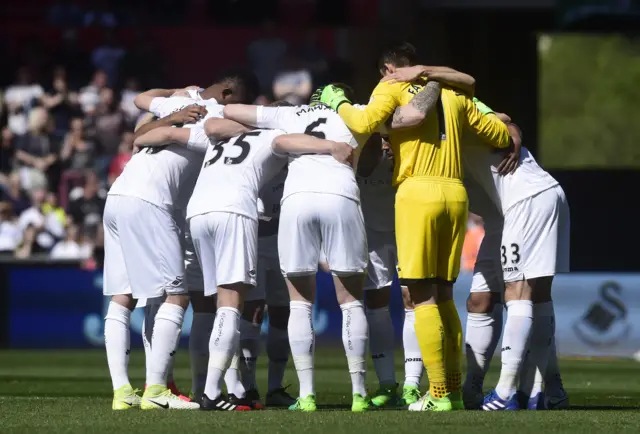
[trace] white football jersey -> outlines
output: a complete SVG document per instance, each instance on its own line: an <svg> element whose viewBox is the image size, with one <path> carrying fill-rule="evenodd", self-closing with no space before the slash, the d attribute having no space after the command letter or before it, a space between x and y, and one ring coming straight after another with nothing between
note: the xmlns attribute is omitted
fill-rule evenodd
<svg viewBox="0 0 640 434"><path fill-rule="evenodd" d="M136 197L151 203L170 212L176 209L184 209L193 190L204 157L202 153L189 150L182 146L174 145L169 145L165 147L151 147L143 149L131 158L120 175L110 189L109 194ZM162 118L189 105L198 104L206 107L208 112L205 118L194 124L185 125L184 128L197 128L201 129L206 119L213 117L222 117L223 106L218 104L214 99L205 100L182 97L154 98L150 105L150 111L156 116Z"/></svg>
<svg viewBox="0 0 640 434"><path fill-rule="evenodd" d="M307 154L289 157L289 173L284 187L283 200L294 193L305 192L335 194L359 201L359 191L354 171L351 167L340 163L330 155ZM317 106L277 107L269 107L257 106L257 126L261 128L276 128L289 133L302 133L333 141L349 143L355 150L358 146L354 136L344 123L336 111L324 105Z"/></svg>
<svg viewBox="0 0 640 434"><path fill-rule="evenodd" d="M395 230L395 195L396 191L392 184L392 177L394 168L393 161L385 156L380 161L372 172L368 177L357 176L357 180L360 190L361 204L366 227L378 231L386 232Z"/></svg>
<svg viewBox="0 0 640 434"><path fill-rule="evenodd" d="M274 138L284 132L277 130L254 130L230 139L211 143L207 150L197 182L187 208L187 218L211 212L225 212L234 213L258 220L257 200L259 192L265 183L276 175L286 163L286 157L275 154L271 146ZM202 129L191 131L190 143L200 140L210 141Z"/></svg>
<svg viewBox="0 0 640 434"><path fill-rule="evenodd" d="M470 205L473 212L474 200L488 200L480 197L489 197L494 204L502 210L503 215L516 203L558 185L558 183L550 174L540 167L527 148L522 147L518 168L514 173L502 176L498 172L497 167L503 159L501 152L495 152L491 147L469 141L462 150L466 186L467 178L471 177L473 181L483 189L486 195L473 195L473 188L468 188Z"/></svg>

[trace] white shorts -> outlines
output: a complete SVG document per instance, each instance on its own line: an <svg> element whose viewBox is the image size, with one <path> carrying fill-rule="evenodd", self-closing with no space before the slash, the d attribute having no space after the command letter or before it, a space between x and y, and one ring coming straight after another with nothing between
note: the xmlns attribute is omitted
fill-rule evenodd
<svg viewBox="0 0 640 434"><path fill-rule="evenodd" d="M185 230L184 247L185 271L185 286L189 292L204 292L204 281L202 269L198 260L189 230Z"/></svg>
<svg viewBox="0 0 640 434"><path fill-rule="evenodd" d="M397 250L395 236L395 231L385 231L387 232L376 231L368 228L366 229L369 254L369 259L364 289L367 290L373 290L391 286L394 277L397 264Z"/></svg>
<svg viewBox="0 0 640 434"><path fill-rule="evenodd" d="M109 195L106 202L104 214L104 246L105 250L103 295L132 294L134 298L150 298L186 293L183 283L184 275L184 267L180 228L170 214L154 205L141 199L127 196Z"/></svg>
<svg viewBox="0 0 640 434"><path fill-rule="evenodd" d="M268 306L288 306L290 300L287 286L281 272L278 251L278 235L258 237L258 250L257 283L255 290L250 292L246 300L256 300L265 299Z"/></svg>
<svg viewBox="0 0 640 434"><path fill-rule="evenodd" d="M557 273L564 273L569 271L570 236L570 220L569 207L563 191L559 185L517 203L508 210L505 216L501 248L500 252L505 282L510 282L547 276L553 276Z"/></svg>
<svg viewBox="0 0 640 434"><path fill-rule="evenodd" d="M254 286L256 285L257 243L257 232L258 222L247 217L238 214L222 212L210 212L210 213L194 216L189 221L189 228L196 254L202 270L205 296L216 295L218 286L238 283L243 283Z"/></svg>
<svg viewBox="0 0 640 434"><path fill-rule="evenodd" d="M304 193L289 195L282 203L278 241L281 271L286 277L316 274L322 250L326 255L328 264L334 275L347 275L365 273L368 261L366 237L363 216L358 202L336 194Z"/></svg>

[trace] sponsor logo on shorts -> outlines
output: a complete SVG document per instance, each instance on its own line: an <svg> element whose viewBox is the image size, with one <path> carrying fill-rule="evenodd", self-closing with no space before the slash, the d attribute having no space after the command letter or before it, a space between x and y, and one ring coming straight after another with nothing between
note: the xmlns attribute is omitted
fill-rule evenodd
<svg viewBox="0 0 640 434"><path fill-rule="evenodd" d="M405 363L412 362L421 362L423 361L422 358L405 358Z"/></svg>
<svg viewBox="0 0 640 434"><path fill-rule="evenodd" d="M518 267L504 267L503 270L503 272L517 272L519 271Z"/></svg>
<svg viewBox="0 0 640 434"><path fill-rule="evenodd" d="M256 275L256 270L254 269L252 269L248 271L248 275L251 277L255 277Z"/></svg>

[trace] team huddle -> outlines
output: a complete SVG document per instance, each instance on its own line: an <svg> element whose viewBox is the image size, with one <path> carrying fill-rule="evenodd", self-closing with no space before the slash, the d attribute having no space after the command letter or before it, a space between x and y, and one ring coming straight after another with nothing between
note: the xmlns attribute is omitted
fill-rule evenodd
<svg viewBox="0 0 640 434"><path fill-rule="evenodd" d="M105 242L104 293L112 298L105 319L106 353L114 390L113 409L185 409L244 411L264 408L255 380L263 313L268 310L268 386L264 405L306 412L316 411L314 368L315 337L312 316L318 266L331 273L342 314L342 336L352 384L352 412L403 406L413 411L553 409L568 407L555 352L555 324L551 290L554 274L569 271L569 208L560 184L539 166L522 143L522 133L507 115L495 112L474 97L474 78L450 68L418 66L414 47L405 43L386 50L379 59L380 81L367 105L356 105L350 87L336 82L315 91L308 105L294 106L280 101L267 106L248 105L258 96L255 77L240 71L227 72L209 88L153 89L136 96L136 105L150 114L136 127L136 152L109 192L104 216ZM483 218L485 230L470 289L465 346L468 373L462 374L463 331L453 297L469 210ZM131 312L136 306L145 308L146 386L141 398L131 386L128 375ZM395 375L393 327L389 310L392 281L398 272L405 309L403 332L405 379L400 391ZM189 303L194 312L189 345L192 379L190 397L183 396L173 382L173 359ZM497 386L484 396L484 379L500 338L502 366ZM298 398L289 395L282 384L290 353L299 381ZM369 349L380 388L369 396L365 379ZM426 371L430 390L420 393L422 371Z"/></svg>

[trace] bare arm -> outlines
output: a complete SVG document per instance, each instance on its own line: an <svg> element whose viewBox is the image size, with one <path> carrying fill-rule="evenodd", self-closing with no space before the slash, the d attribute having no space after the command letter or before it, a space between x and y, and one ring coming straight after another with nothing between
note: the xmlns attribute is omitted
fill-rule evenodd
<svg viewBox="0 0 640 434"><path fill-rule="evenodd" d="M148 121L142 125L142 121L139 123L135 131L134 136L136 138L156 128L162 127L181 126L184 124L195 123L206 115L207 111L204 107L194 104L163 118L156 120Z"/></svg>
<svg viewBox="0 0 640 434"><path fill-rule="evenodd" d="M257 126L257 114L258 106L253 105L235 104L229 104L224 107L223 111L225 119L232 120L245 125Z"/></svg>
<svg viewBox="0 0 640 434"><path fill-rule="evenodd" d="M210 118L206 121L204 126L205 132L207 136L216 140L221 140L237 136L251 130L250 128L237 122L227 119Z"/></svg>
<svg viewBox="0 0 640 434"><path fill-rule="evenodd" d="M20 149L19 148L16 152L15 157L21 162L27 165L31 166L35 166L37 163L38 158Z"/></svg>
<svg viewBox="0 0 640 434"><path fill-rule="evenodd" d="M304 134L284 134L275 138L272 144L273 150L278 153L297 154L330 154L338 161L344 164L351 165L354 150L349 144L341 142L335 142L328 140L318 138Z"/></svg>
<svg viewBox="0 0 640 434"><path fill-rule="evenodd" d="M412 99L410 103L404 106L397 107L392 118L391 129L414 127L422 123L427 116L434 108L440 96L441 85L436 81L429 81L421 91Z"/></svg>
<svg viewBox="0 0 640 434"><path fill-rule="evenodd" d="M64 141L63 147L60 153L60 157L62 161L66 161L71 157L72 151L73 146L70 138L66 137Z"/></svg>
<svg viewBox="0 0 640 434"><path fill-rule="evenodd" d="M191 129L183 128L176 128L169 126L157 126L134 139L134 145L138 147L145 147L164 146L170 144L176 144L186 146L189 140L191 132Z"/></svg>
<svg viewBox="0 0 640 434"><path fill-rule="evenodd" d="M392 83L397 82L409 82L417 80L420 78L427 78L434 81L439 81L447 85L457 89L465 93L470 96L473 96L475 91L475 78L470 75L448 67L416 65L417 66L405 67L396 69L395 72L384 77L381 81L388 81Z"/></svg>
<svg viewBox="0 0 640 434"><path fill-rule="evenodd" d="M134 100L134 104L140 109L143 110L148 111L152 100L157 97L171 97L178 89L151 89L136 96Z"/></svg>

